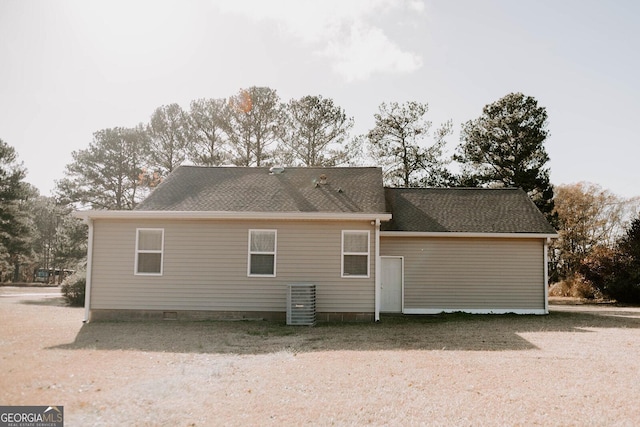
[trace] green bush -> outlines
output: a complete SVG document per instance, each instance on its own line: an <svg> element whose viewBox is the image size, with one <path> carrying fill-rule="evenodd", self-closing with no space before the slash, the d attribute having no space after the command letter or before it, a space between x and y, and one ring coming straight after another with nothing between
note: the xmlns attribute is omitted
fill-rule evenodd
<svg viewBox="0 0 640 427"><path fill-rule="evenodd" d="M86 278L83 276L73 275L64 280L61 289L63 296L68 304L72 306L80 307L84 307L85 300Z"/></svg>
<svg viewBox="0 0 640 427"><path fill-rule="evenodd" d="M607 284L607 286L604 290L616 300L620 302L632 304L640 304L640 282L638 282L627 279L625 280L615 281Z"/></svg>

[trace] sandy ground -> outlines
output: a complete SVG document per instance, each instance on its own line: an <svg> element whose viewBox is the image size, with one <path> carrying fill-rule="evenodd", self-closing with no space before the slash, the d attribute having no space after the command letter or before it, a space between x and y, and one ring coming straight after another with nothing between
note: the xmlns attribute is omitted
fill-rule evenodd
<svg viewBox="0 0 640 427"><path fill-rule="evenodd" d="M550 316L476 316L462 315L386 318L379 324L321 325L314 328L286 326L268 322L143 322L82 324L83 309L65 307L56 288L0 288L0 352L1 358L0 405L64 405L66 426L95 426L329 425L517 425L640 426L640 308L584 305L553 305Z"/></svg>

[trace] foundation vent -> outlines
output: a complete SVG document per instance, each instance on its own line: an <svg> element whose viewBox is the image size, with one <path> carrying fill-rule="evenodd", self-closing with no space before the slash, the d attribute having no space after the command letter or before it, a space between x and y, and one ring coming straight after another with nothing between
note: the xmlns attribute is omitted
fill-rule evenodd
<svg viewBox="0 0 640 427"><path fill-rule="evenodd" d="M299 325L314 326L316 322L316 286L312 284L289 284L287 292L287 310L286 317L287 325Z"/></svg>
<svg viewBox="0 0 640 427"><path fill-rule="evenodd" d="M163 312L163 320L177 320L177 312L173 311L167 311Z"/></svg>

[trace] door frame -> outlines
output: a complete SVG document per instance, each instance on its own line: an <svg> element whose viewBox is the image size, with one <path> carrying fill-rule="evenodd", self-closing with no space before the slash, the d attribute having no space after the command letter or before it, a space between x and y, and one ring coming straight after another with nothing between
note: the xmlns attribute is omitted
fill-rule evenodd
<svg viewBox="0 0 640 427"><path fill-rule="evenodd" d="M400 259L401 263L401 276L400 280L401 280L400 286L401 296L400 294L401 302L401 309L400 313L404 314L404 286L405 282L404 275L404 256L397 256L392 255L388 256L380 256L381 260L381 275L382 277L383 264L382 259ZM381 298L382 300L382 295Z"/></svg>

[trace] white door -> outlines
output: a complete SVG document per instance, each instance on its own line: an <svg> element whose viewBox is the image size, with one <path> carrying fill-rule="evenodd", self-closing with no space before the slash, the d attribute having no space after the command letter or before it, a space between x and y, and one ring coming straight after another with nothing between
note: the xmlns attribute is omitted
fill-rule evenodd
<svg viewBox="0 0 640 427"><path fill-rule="evenodd" d="M402 289L403 267L403 257L381 257L381 302L380 311L388 313L398 313L402 312Z"/></svg>

